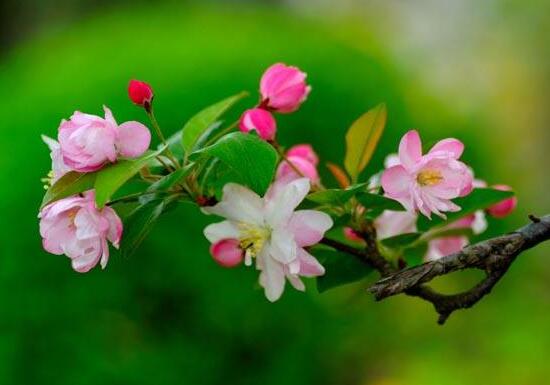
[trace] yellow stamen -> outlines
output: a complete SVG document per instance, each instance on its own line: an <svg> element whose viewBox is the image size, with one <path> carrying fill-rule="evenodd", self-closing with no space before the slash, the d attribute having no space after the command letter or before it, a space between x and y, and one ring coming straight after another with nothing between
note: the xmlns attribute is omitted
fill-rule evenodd
<svg viewBox="0 0 550 385"><path fill-rule="evenodd" d="M240 240L240 244L241 249L245 250L250 257L256 257L260 253L266 242L269 238L271 234L270 230L267 228L249 224L247 223L240 223L238 226L241 233Z"/></svg>
<svg viewBox="0 0 550 385"><path fill-rule="evenodd" d="M440 171L433 169L426 169L417 174L417 181L419 185L424 186L431 186L439 184L443 179L443 177L440 172Z"/></svg>

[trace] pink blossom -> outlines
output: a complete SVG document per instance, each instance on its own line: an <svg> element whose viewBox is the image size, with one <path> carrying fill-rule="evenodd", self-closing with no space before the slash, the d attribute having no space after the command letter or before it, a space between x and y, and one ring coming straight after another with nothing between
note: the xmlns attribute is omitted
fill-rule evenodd
<svg viewBox="0 0 550 385"><path fill-rule="evenodd" d="M488 208L487 211L490 215L496 218L502 218L512 213L517 205L517 197L513 196L502 201ZM505 191L510 191L513 189L509 186L505 185L494 185L493 188L498 190Z"/></svg>
<svg viewBox="0 0 550 385"><path fill-rule="evenodd" d="M40 233L42 237L44 249L53 254L60 255L65 254L70 258L73 269L78 272L87 272L99 262L104 269L109 259L109 250L107 241L111 242L115 248L118 248L122 233L122 222L114 210L108 206L99 210L95 203L95 194L92 189L81 196L72 196L52 203L43 208L39 214L40 222Z"/></svg>
<svg viewBox="0 0 550 385"><path fill-rule="evenodd" d="M317 244L332 225L332 220L327 214L312 210L295 210L310 190L310 182L305 177L283 185L273 185L263 198L245 187L231 183L224 186L222 200L214 206L202 208L204 212L225 217L225 221L207 226L204 231L206 238L215 245L224 240L237 240L240 248L244 253L245 265L250 266L255 259L256 268L261 271L258 283L264 288L267 299L273 302L281 297L287 279L296 290L304 291L305 287L300 277L310 277L324 275L324 267L304 248ZM232 248L237 244L233 242Z"/></svg>
<svg viewBox="0 0 550 385"><path fill-rule="evenodd" d="M128 88L128 94L131 101L137 105L142 106L149 108L151 104L153 97L153 91L151 87L148 83L142 81L136 80L130 80Z"/></svg>
<svg viewBox="0 0 550 385"><path fill-rule="evenodd" d="M287 183L305 177L309 179L312 183L317 184L319 181L319 175L316 166L306 159L298 156L287 156L287 160L282 160L278 167L276 175L276 180L281 183ZM299 174L296 170L300 171Z"/></svg>
<svg viewBox="0 0 550 385"><path fill-rule="evenodd" d="M359 243L363 243L365 242L364 240L353 228L349 227L344 227L343 229L343 233L346 239L350 240L350 241Z"/></svg>
<svg viewBox="0 0 550 385"><path fill-rule="evenodd" d="M223 239L213 244L210 248L210 252L213 258L220 266L229 268L234 267L238 265L243 262L244 251L240 247L239 240L235 239Z"/></svg>
<svg viewBox="0 0 550 385"><path fill-rule="evenodd" d="M63 162L63 157L59 143L55 140L44 135L42 135L42 139L48 146L51 152L50 156L52 160L52 165L51 184L55 183L56 181L72 169Z"/></svg>
<svg viewBox="0 0 550 385"><path fill-rule="evenodd" d="M307 75L298 68L293 66L288 66L282 63L276 63L269 67L264 73L260 82L260 91L262 98L262 105L279 113L289 113L298 109L300 105L307 97L310 91L311 87L306 84L305 79Z"/></svg>
<svg viewBox="0 0 550 385"><path fill-rule="evenodd" d="M385 210L379 217L375 219L374 223L377 233L377 239L383 239L406 233L416 232L416 225L417 217L416 213L405 211L397 211Z"/></svg>
<svg viewBox="0 0 550 385"><path fill-rule="evenodd" d="M460 207L450 200L471 192L473 175L467 166L458 160L462 153L464 147L462 143L455 139L445 139L438 142L426 155L422 155L422 148L420 138L417 131L412 130L405 134L401 141L399 148L399 158L400 164L387 168L382 174L381 183L387 196L399 201L410 211L419 211L427 217L431 217L431 213L444 217L443 211L459 211Z"/></svg>
<svg viewBox="0 0 550 385"><path fill-rule="evenodd" d="M270 112L260 108L248 109L242 114L239 125L240 131L247 133L253 130L256 131L261 138L267 141L271 141L275 139L276 129L276 122L271 113Z"/></svg>
<svg viewBox="0 0 550 385"><path fill-rule="evenodd" d="M107 163L116 161L118 156L134 158L143 154L149 146L151 137L148 128L139 122L131 121L118 125L109 109L104 106L105 118L76 111L68 121L63 119L59 128L59 142L64 163L76 171L83 172L91 172L100 169Z"/></svg>
<svg viewBox="0 0 550 385"><path fill-rule="evenodd" d="M310 144L299 144L289 148L287 152L287 156L294 157L299 157L304 159L308 161L315 166L317 166L319 162L319 158L313 148Z"/></svg>

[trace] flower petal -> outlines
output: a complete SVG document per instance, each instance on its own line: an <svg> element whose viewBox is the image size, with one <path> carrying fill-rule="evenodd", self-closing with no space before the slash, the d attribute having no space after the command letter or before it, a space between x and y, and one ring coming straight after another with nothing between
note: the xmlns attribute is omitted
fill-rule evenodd
<svg viewBox="0 0 550 385"><path fill-rule="evenodd" d="M222 222L216 223L208 225L204 230L204 234L208 241L214 244L222 240L227 239L239 239L239 231L237 227L233 223L229 221L224 221Z"/></svg>
<svg viewBox="0 0 550 385"><path fill-rule="evenodd" d="M297 247L296 243L293 238L293 234L289 231L281 228L278 228L273 230L271 234L271 238L269 244L269 251L271 256L276 260L286 265L290 263L296 259L297 255Z"/></svg>
<svg viewBox="0 0 550 385"><path fill-rule="evenodd" d="M437 152L448 153L455 159L460 158L464 150L464 144L460 141L456 139L452 138L448 138L442 140L438 142L433 146L429 152L429 154L433 154Z"/></svg>
<svg viewBox="0 0 550 385"><path fill-rule="evenodd" d="M422 156L422 147L420 137L416 130L411 130L405 134L401 140L399 147L399 158L402 165L406 168L413 168L417 162L419 162Z"/></svg>
<svg viewBox="0 0 550 385"><path fill-rule="evenodd" d="M309 254L305 249L299 247L298 252L298 256L300 263L300 268L299 275L307 277L311 277L320 276L325 274L325 270L324 268L313 255Z"/></svg>
<svg viewBox="0 0 550 385"><path fill-rule="evenodd" d="M323 237L325 232L331 228L334 223L328 214L319 211L311 210L299 210L294 213L291 218L288 226L289 230L294 236L294 238L298 246L302 247L307 246L311 246L318 243Z"/></svg>
<svg viewBox="0 0 550 385"><path fill-rule="evenodd" d="M281 224L286 224L290 219L295 209L303 200L309 191L310 187L310 181L306 178L300 178L280 187L276 182L272 187L277 186L273 189L273 193L268 192L266 195L267 198L265 204L265 217L267 221L271 226L275 227Z"/></svg>
<svg viewBox="0 0 550 385"><path fill-rule="evenodd" d="M245 187L234 183L227 183L223 189L223 200L214 206L206 207L202 208L203 212L210 214L215 214L233 221L254 224L263 224L263 201L257 194Z"/></svg>
<svg viewBox="0 0 550 385"><path fill-rule="evenodd" d="M409 174L403 166L399 165L388 168L384 171L381 177L381 184L383 188L385 193L392 198L407 198L410 194L409 192L411 184L414 182Z"/></svg>
<svg viewBox="0 0 550 385"><path fill-rule="evenodd" d="M124 157L134 158L142 155L149 147L151 139L151 135L149 129L144 125L135 121L129 121L118 126L118 132L117 139L115 143L116 146L120 155Z"/></svg>
<svg viewBox="0 0 550 385"><path fill-rule="evenodd" d="M263 287L267 299L271 302L278 300L284 291L285 281L285 276L283 266L272 258L267 253L262 253L259 257L262 270L259 279L259 284Z"/></svg>

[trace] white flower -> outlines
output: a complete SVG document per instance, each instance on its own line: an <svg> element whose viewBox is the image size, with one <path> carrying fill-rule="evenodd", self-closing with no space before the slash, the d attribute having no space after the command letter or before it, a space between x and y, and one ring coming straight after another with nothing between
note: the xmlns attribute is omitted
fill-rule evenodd
<svg viewBox="0 0 550 385"><path fill-rule="evenodd" d="M324 275L324 267L303 248L318 243L328 229L332 227L333 222L327 214L312 210L302 210L294 211L310 190L310 183L308 179L302 178L284 185L274 183L263 198L245 187L230 182L224 187L222 201L214 206L203 208L204 212L226 217L226 221L207 226L204 231L206 237L212 244L229 239L238 240L238 244L245 254L245 264L249 266L256 260L256 268L261 271L258 283L264 288L267 299L273 302L280 298L284 289L286 276L296 290L304 291L305 287L299 276L310 277Z"/></svg>

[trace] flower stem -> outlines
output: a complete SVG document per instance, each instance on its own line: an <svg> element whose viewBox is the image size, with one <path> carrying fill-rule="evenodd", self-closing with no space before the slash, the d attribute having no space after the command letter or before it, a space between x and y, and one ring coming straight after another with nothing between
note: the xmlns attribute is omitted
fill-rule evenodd
<svg viewBox="0 0 550 385"><path fill-rule="evenodd" d="M163 151L166 155L172 162L176 169L180 168L179 162L170 149L166 140L157 121L152 108L146 110L148 116L154 129L155 129L157 135L160 140L165 147L165 150Z"/></svg>
<svg viewBox="0 0 550 385"><path fill-rule="evenodd" d="M213 137L206 142L205 147L206 147L214 143L222 137L233 130L238 124L240 120L240 118L232 123Z"/></svg>

